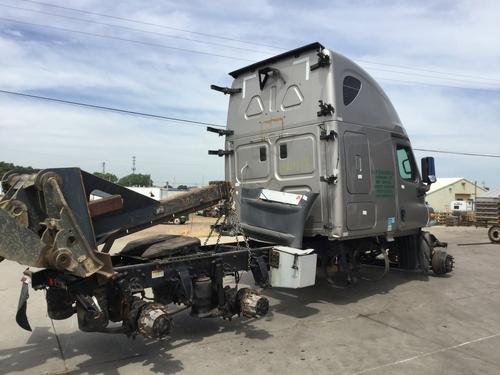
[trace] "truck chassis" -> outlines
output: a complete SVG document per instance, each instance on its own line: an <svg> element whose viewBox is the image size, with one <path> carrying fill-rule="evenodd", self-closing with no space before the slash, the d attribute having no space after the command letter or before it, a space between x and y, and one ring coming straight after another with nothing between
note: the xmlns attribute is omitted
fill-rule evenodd
<svg viewBox="0 0 500 375"><path fill-rule="evenodd" d="M21 327L31 330L26 314L29 284L36 290L46 289L48 316L53 319L66 319L76 313L80 329L84 331L121 332L131 336L139 334L152 338L162 338L171 332L173 314L187 308L197 317L219 317L230 319L236 315L251 317L266 315L269 303L256 289L245 288L237 289L241 271L251 271L257 285L265 287L269 284L268 263L272 246L222 245L202 246L198 239L181 236L158 236L131 242L116 255L109 254L113 242L118 238L152 226L174 217L227 201L233 192L229 183L219 182L168 200L159 202L74 168L44 170L32 175L7 174L3 179L3 187L7 192L0 202L0 256L28 266L45 268L38 272L25 271L16 320ZM224 286L224 279L227 275L234 277L236 287ZM166 307L173 302L184 307L171 312ZM101 194L104 198L92 201L89 197ZM110 322L122 322L121 326L109 327ZM150 287L154 293L152 297L145 294Z"/></svg>

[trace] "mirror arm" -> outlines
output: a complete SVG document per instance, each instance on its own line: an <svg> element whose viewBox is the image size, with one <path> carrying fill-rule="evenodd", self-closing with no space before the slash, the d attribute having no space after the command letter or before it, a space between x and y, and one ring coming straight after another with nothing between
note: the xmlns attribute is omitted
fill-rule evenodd
<svg viewBox="0 0 500 375"><path fill-rule="evenodd" d="M425 195L430 189L431 183L425 184L421 181L417 189L418 191L418 196L420 197Z"/></svg>

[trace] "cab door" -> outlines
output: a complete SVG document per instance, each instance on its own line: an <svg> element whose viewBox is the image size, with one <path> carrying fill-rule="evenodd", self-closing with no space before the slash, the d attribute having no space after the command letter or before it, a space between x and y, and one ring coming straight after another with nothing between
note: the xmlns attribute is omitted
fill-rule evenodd
<svg viewBox="0 0 500 375"><path fill-rule="evenodd" d="M425 202L425 196L419 188L421 184L421 179L409 141L395 138L394 141L394 152L396 172L396 185L398 207L397 214L397 218L398 230L403 231L417 229L426 225L428 217L428 211Z"/></svg>

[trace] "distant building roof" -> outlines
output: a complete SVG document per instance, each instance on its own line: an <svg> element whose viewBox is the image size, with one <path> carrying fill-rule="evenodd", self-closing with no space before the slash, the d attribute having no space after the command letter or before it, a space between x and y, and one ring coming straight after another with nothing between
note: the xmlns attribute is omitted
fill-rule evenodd
<svg viewBox="0 0 500 375"><path fill-rule="evenodd" d="M484 194L482 194L482 197L499 197L500 195L500 186L496 186L498 187L492 189L488 191Z"/></svg>
<svg viewBox="0 0 500 375"><path fill-rule="evenodd" d="M458 177L454 178L440 178L438 177L436 182L432 184L428 193L429 194L441 189L445 187L453 184L463 179Z"/></svg>
<svg viewBox="0 0 500 375"><path fill-rule="evenodd" d="M440 190L446 187L454 184L462 180L471 184L474 185L474 183L462 177L448 178L440 178L438 177L436 182L432 184L428 193L426 194L431 194L436 191ZM477 188L481 190L482 192L486 192L487 190L482 187L478 185L477 184Z"/></svg>

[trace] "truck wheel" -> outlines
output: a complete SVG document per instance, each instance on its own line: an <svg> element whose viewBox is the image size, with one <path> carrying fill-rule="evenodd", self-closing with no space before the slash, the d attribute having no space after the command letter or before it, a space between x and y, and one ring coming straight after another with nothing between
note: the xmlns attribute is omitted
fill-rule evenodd
<svg viewBox="0 0 500 375"><path fill-rule="evenodd" d="M174 218L173 223L177 225L181 224L181 219L179 218Z"/></svg>
<svg viewBox="0 0 500 375"><path fill-rule="evenodd" d="M495 243L500 244L500 225L495 225L491 227L488 232L488 236L491 242Z"/></svg>
<svg viewBox="0 0 500 375"><path fill-rule="evenodd" d="M432 269L434 273L438 275L442 275L448 273L452 271L454 266L454 258L450 255L449 255L444 251L439 250L435 250L432 256L431 263Z"/></svg>

